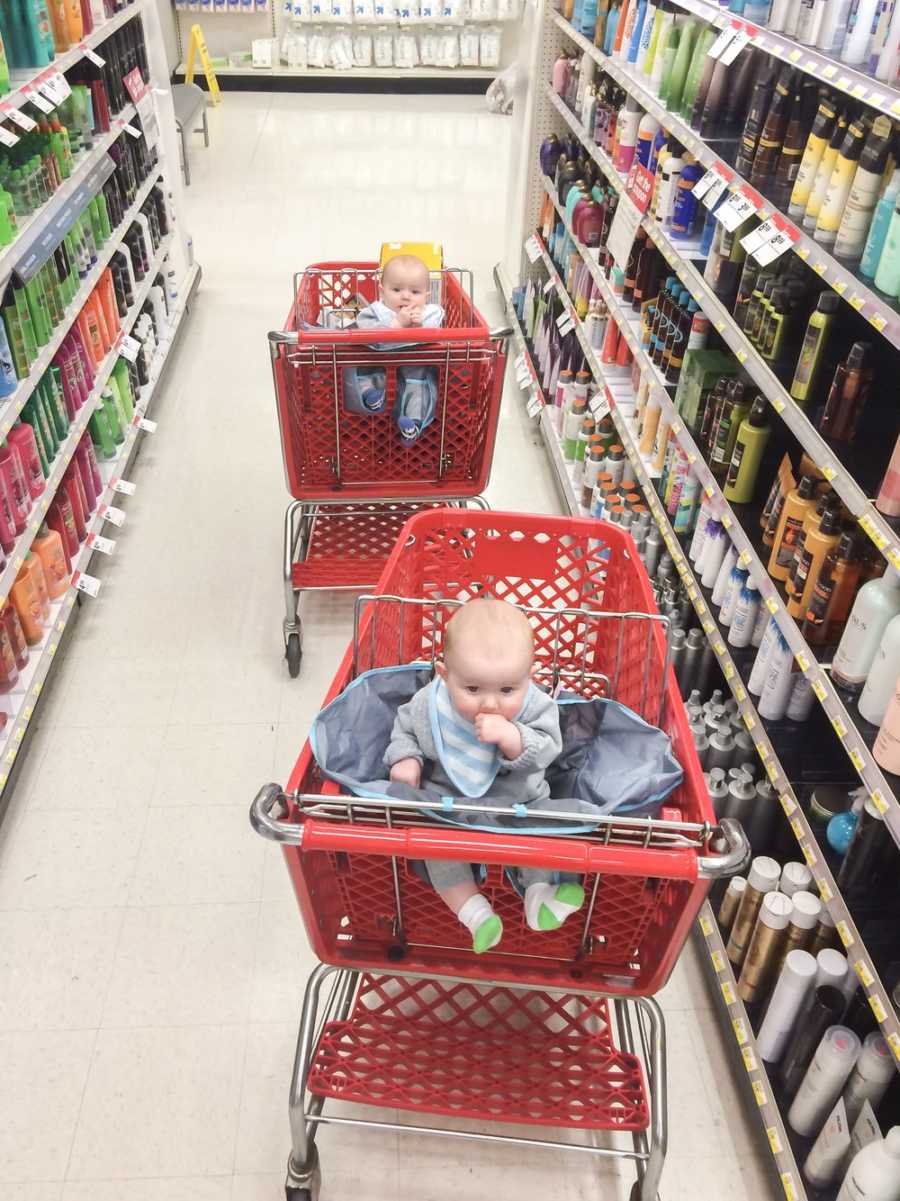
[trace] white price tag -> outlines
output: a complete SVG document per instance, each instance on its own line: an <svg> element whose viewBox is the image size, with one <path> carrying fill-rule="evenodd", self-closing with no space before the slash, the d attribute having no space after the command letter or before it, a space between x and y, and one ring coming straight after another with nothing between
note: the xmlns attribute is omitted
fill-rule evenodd
<svg viewBox="0 0 900 1201"><path fill-rule="evenodd" d="M779 231L752 255L764 267L774 261L789 249L792 245L791 240L784 232Z"/></svg>
<svg viewBox="0 0 900 1201"><path fill-rule="evenodd" d="M751 36L747 31L742 29L734 37L731 42L722 52L719 57L719 61L724 65L732 65L743 48L751 42Z"/></svg>
<svg viewBox="0 0 900 1201"><path fill-rule="evenodd" d="M112 480L111 486L115 492L126 495L133 495L136 490L136 485L132 482L117 477Z"/></svg>
<svg viewBox="0 0 900 1201"><path fill-rule="evenodd" d="M546 281L543 287L544 295L548 295L554 290L555 286L554 280L551 278Z"/></svg>
<svg viewBox="0 0 900 1201"><path fill-rule="evenodd" d="M703 205L709 209L712 210L728 185L727 179L719 172L715 172L715 179L713 184L702 200Z"/></svg>
<svg viewBox="0 0 900 1201"><path fill-rule="evenodd" d="M589 407L591 413L597 421L603 418L608 413L610 408L608 400L604 392L597 392L590 398Z"/></svg>
<svg viewBox="0 0 900 1201"><path fill-rule="evenodd" d="M94 598L98 595L101 587L101 581L97 578L86 573L78 572L74 577L73 581L76 588Z"/></svg>
<svg viewBox="0 0 900 1201"><path fill-rule="evenodd" d="M714 59L719 59L725 49L736 35L736 31L730 26L720 32L718 36L707 51L707 56Z"/></svg>
<svg viewBox="0 0 900 1201"><path fill-rule="evenodd" d="M124 130L131 136L136 139L142 138L142 134L141 130L129 123L124 125Z"/></svg>
<svg viewBox="0 0 900 1201"><path fill-rule="evenodd" d="M19 137L11 131L0 125L0 144L9 147L15 146L19 142Z"/></svg>
<svg viewBox="0 0 900 1201"><path fill-rule="evenodd" d="M533 235L524 242L524 248L527 256L530 262L534 263L542 257L542 253L540 244L536 236Z"/></svg>
<svg viewBox="0 0 900 1201"><path fill-rule="evenodd" d="M57 105L63 103L71 94L71 89L62 73L57 72L40 84L40 91L52 104Z"/></svg>
<svg viewBox="0 0 900 1201"><path fill-rule="evenodd" d="M113 552L116 544L114 540L105 537L101 535L92 533L89 537L88 544L91 549L110 556Z"/></svg>
<svg viewBox="0 0 900 1201"><path fill-rule="evenodd" d="M54 105L48 101L45 97L35 90L29 88L23 89L23 93L31 103L33 103L38 109L46 114L52 113Z"/></svg>
<svg viewBox="0 0 900 1201"><path fill-rule="evenodd" d="M127 515L125 511L113 505L107 505L101 512L103 519L120 528L125 524Z"/></svg>
<svg viewBox="0 0 900 1201"><path fill-rule="evenodd" d="M777 232L777 227L771 218L764 222L740 240L741 245L748 254L752 254Z"/></svg>
<svg viewBox="0 0 900 1201"><path fill-rule="evenodd" d="M90 48L84 48L84 57L94 65L101 68L106 65L106 60Z"/></svg>
<svg viewBox="0 0 900 1201"><path fill-rule="evenodd" d="M153 420L145 418L141 418L139 422L139 428L144 432L151 434L155 433L157 429L157 422Z"/></svg>
<svg viewBox="0 0 900 1201"><path fill-rule="evenodd" d="M37 122L19 109L11 106L8 110L3 110L3 116L18 126L26 132L29 132L37 128Z"/></svg>
<svg viewBox="0 0 900 1201"><path fill-rule="evenodd" d="M574 322L571 314L568 309L564 309L559 315L556 320L557 325L561 333L566 334L573 326Z"/></svg>
<svg viewBox="0 0 900 1201"><path fill-rule="evenodd" d="M543 407L543 403L539 395L535 394L531 396L526 405L526 412L529 417L534 417L538 415Z"/></svg>
<svg viewBox="0 0 900 1201"><path fill-rule="evenodd" d="M132 363L136 361L141 348L141 343L136 339L129 336L125 336L120 347L120 353L125 359Z"/></svg>
<svg viewBox="0 0 900 1201"><path fill-rule="evenodd" d="M701 199L705 195L720 176L714 169L709 169L697 182L693 188L693 194L697 199Z"/></svg>
<svg viewBox="0 0 900 1201"><path fill-rule="evenodd" d="M718 209L715 215L717 220L725 227L728 232L733 232L756 211L752 203L740 193L735 193L728 202Z"/></svg>

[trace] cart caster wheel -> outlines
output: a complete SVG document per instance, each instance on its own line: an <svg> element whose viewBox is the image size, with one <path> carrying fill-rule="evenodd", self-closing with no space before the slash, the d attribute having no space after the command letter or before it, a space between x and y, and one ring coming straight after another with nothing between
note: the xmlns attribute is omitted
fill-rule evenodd
<svg viewBox="0 0 900 1201"><path fill-rule="evenodd" d="M291 678L296 678L299 674L302 657L302 644L298 633L290 634L286 645L285 656L287 661L289 674ZM301 1197L298 1201L305 1201Z"/></svg>
<svg viewBox="0 0 900 1201"><path fill-rule="evenodd" d="M285 1191L286 1201L314 1201L312 1192L308 1189L304 1188L298 1188L286 1187Z"/></svg>

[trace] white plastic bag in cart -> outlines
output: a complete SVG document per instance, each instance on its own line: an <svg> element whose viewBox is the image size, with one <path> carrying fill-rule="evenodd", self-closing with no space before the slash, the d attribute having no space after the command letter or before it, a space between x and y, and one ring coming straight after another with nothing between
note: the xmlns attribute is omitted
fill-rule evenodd
<svg viewBox="0 0 900 1201"><path fill-rule="evenodd" d="M359 68L366 68L371 66L373 61L373 39L370 33L354 32L353 37L353 66Z"/></svg>
<svg viewBox="0 0 900 1201"><path fill-rule="evenodd" d="M373 37L373 48L375 67L392 67L394 63L394 51L393 34L390 30L381 28L376 31Z"/></svg>
<svg viewBox="0 0 900 1201"><path fill-rule="evenodd" d="M485 67L498 67L500 63L501 39L501 31L494 26L481 30L479 41L479 48L480 66Z"/></svg>
<svg viewBox="0 0 900 1201"><path fill-rule="evenodd" d="M330 65L336 70L347 70L353 67L353 47L351 33L346 29L341 29L334 32L331 37L330 48Z"/></svg>
<svg viewBox="0 0 900 1201"><path fill-rule="evenodd" d="M394 65L399 68L410 69L416 67L419 61L417 42L414 34L406 32L398 32L394 38Z"/></svg>
<svg viewBox="0 0 900 1201"><path fill-rule="evenodd" d="M486 93L486 101L490 111L507 115L511 113L513 108L514 93L518 76L517 68L514 64L500 74L489 86Z"/></svg>
<svg viewBox="0 0 900 1201"><path fill-rule="evenodd" d="M480 41L479 34L476 28L467 26L459 32L459 65L463 67L479 67L479 49Z"/></svg>

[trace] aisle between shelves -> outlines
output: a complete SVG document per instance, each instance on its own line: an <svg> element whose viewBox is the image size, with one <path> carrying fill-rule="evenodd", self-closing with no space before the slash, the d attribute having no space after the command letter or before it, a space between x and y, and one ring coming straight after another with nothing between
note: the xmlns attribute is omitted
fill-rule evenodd
<svg viewBox="0 0 900 1201"><path fill-rule="evenodd" d="M160 340L151 367L151 381L141 389L132 421L114 459L98 462L105 486L89 522L87 536L72 564L73 570L67 591L51 603L51 612L42 642L30 648L29 662L23 670L15 688L3 698L3 709L9 716L0 738L0 792L5 787L72 613L79 591L96 598L100 589L100 581L86 573L94 553L111 554L116 543L98 533L105 523L121 528L127 515L114 501L134 493L136 487L120 475L129 463L140 434L154 432L157 425L145 416L152 402L174 340L178 333L199 274L194 266L179 289L179 301L170 316L168 328ZM98 383L81 411L88 418L98 403L103 384L120 353L121 344L137 318L171 246L174 235L170 234L163 241L123 323L122 335L98 370Z"/></svg>
<svg viewBox="0 0 900 1201"><path fill-rule="evenodd" d="M792 786L782 768L762 719L758 714L723 635L654 488L650 469L633 440L628 418L634 407L634 394L629 381L600 363L587 339L563 283L542 241L536 237L529 247L530 258L536 242L540 252L533 260L542 262L566 314L570 319L592 374L602 390L618 434L653 517L658 526L760 758L771 781L822 899L834 920L848 960L866 994L873 1013L900 1066L900 1020L890 1004L884 988L866 954L855 925ZM755 1036L710 906L707 902L699 915L698 926L717 986L716 993L725 1009L787 1200L806 1201L807 1194L764 1063L758 1052ZM501 269L494 273L506 306L518 352L515 369L520 388L530 393L526 411L540 417L541 432L570 514L587 515L576 494L571 465L564 460L559 434L544 396L526 338L512 301L512 288ZM625 322L619 327L629 337Z"/></svg>
<svg viewBox="0 0 900 1201"><path fill-rule="evenodd" d="M900 846L900 799L895 788L875 761L854 714L850 712L788 611L774 581L726 499L719 484L682 421L658 371L641 348L633 315L619 302L600 269L593 253L575 238L549 180L544 177L544 189L553 202L557 214L624 335L633 355L650 377L652 392L670 421L670 434L680 443L707 497L715 500L723 514L722 521L739 555L740 565L747 568L760 591L761 600L774 617L858 775L875 802L895 840ZM760 359L725 310L709 294L694 267L682 258L654 220L647 218L641 223L734 351L738 361L759 386L792 431L805 430L807 437L797 437L846 505L850 489L861 497L861 490L844 469L838 469L827 445ZM622 181L605 154L595 147L594 160L622 187ZM880 550L885 548L868 513L857 519ZM548 95L576 133L586 132L548 88ZM789 403L785 403L763 376L770 376ZM887 556L893 565L900 565L900 555L892 552ZM827 454L815 454L815 443L820 443ZM863 497L865 510L876 511ZM735 337L728 339L729 325ZM788 421L789 410L795 421Z"/></svg>

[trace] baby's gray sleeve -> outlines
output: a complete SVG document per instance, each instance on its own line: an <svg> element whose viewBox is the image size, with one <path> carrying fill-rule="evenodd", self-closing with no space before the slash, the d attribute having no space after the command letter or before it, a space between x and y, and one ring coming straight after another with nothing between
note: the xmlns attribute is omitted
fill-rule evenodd
<svg viewBox="0 0 900 1201"><path fill-rule="evenodd" d="M394 722L390 741L383 759L385 766L389 768L399 761L406 758L414 758L423 764L425 757L416 735L416 719L415 714L416 696L410 701L399 707Z"/></svg>
<svg viewBox="0 0 900 1201"><path fill-rule="evenodd" d="M534 689L523 716L524 720L514 722L522 737L523 749L519 756L505 765L509 770L528 768L544 771L561 754L562 744L558 706L552 698L538 689Z"/></svg>

